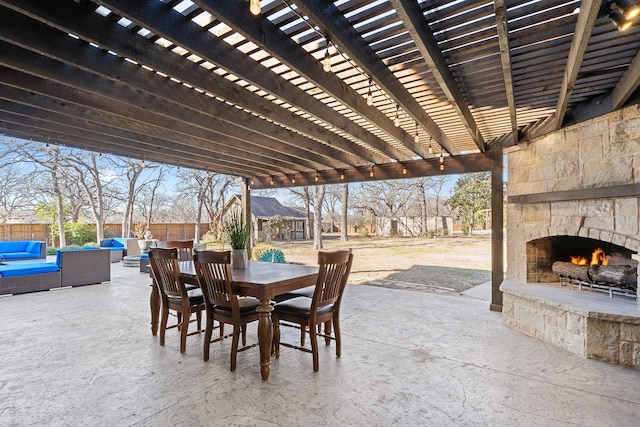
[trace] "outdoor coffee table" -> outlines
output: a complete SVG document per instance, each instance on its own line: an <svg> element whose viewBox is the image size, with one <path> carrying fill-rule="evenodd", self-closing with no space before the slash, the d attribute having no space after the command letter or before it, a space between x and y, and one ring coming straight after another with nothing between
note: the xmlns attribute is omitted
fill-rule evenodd
<svg viewBox="0 0 640 427"><path fill-rule="evenodd" d="M258 328L258 339L260 351L260 357L261 375L263 380L268 380L270 371L271 346L273 333L271 315L272 309L271 300L276 296L315 284L318 273L318 267L305 265L249 261L246 269L232 269L232 274L235 293L246 296L252 296L260 300L260 305L255 309L259 313ZM153 285L150 301L151 311L151 327L153 336L157 334L160 308L160 297L157 286ZM192 261L181 261L179 264L183 279L186 283L198 285L197 275Z"/></svg>

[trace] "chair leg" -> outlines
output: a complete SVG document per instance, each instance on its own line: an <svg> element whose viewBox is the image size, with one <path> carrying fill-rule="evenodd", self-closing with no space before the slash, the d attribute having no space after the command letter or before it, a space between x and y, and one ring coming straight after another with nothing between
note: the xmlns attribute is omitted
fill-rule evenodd
<svg viewBox="0 0 640 427"><path fill-rule="evenodd" d="M213 315L207 312L206 321L206 325L204 341L204 361L208 361L209 359L210 345L214 322Z"/></svg>
<svg viewBox="0 0 640 427"><path fill-rule="evenodd" d="M311 345L312 349L313 361L313 368L314 372L318 372L319 368L318 351L318 347L316 331L316 325L309 325L309 329Z"/></svg>
<svg viewBox="0 0 640 427"><path fill-rule="evenodd" d="M332 331L332 322L330 321L328 321L324 323L324 329L325 341L326 345L330 345L331 338L330 338Z"/></svg>
<svg viewBox="0 0 640 427"><path fill-rule="evenodd" d="M223 338L224 336L224 323L218 322L219 324L219 333L220 338Z"/></svg>
<svg viewBox="0 0 640 427"><path fill-rule="evenodd" d="M245 346L246 346L247 332L247 325L245 324L241 326L242 334L242 345Z"/></svg>
<svg viewBox="0 0 640 427"><path fill-rule="evenodd" d="M197 331L200 332L202 331L202 327L201 322L202 318L201 313L203 312L199 310L199 311L196 312L197 322Z"/></svg>
<svg viewBox="0 0 640 427"><path fill-rule="evenodd" d="M301 336L300 337L300 346L303 347L304 347L305 343L306 332L306 328L304 325L300 325Z"/></svg>
<svg viewBox="0 0 640 427"><path fill-rule="evenodd" d="M240 336L240 330L237 325L234 325L232 342L231 355L230 365L230 369L232 372L235 371L236 367L236 361L237 357L238 347Z"/></svg>
<svg viewBox="0 0 640 427"><path fill-rule="evenodd" d="M186 350L186 341L188 330L189 321L190 317L190 313L186 313L188 314L181 316L182 320L180 328L180 333L181 331L180 338L181 342L180 343L180 352L185 354Z"/></svg>
<svg viewBox="0 0 640 427"><path fill-rule="evenodd" d="M334 314L333 321L334 332L334 336L336 343L336 357L340 357L341 355L341 337L339 320L339 316L336 314Z"/></svg>
<svg viewBox="0 0 640 427"><path fill-rule="evenodd" d="M280 328L279 319L276 317L272 316L273 332L272 350L272 354L274 354L277 360L279 358L280 342Z"/></svg>
<svg viewBox="0 0 640 427"><path fill-rule="evenodd" d="M163 346L165 345L165 335L168 319L169 314L169 310L163 303L162 310L162 315L160 327L160 345Z"/></svg>

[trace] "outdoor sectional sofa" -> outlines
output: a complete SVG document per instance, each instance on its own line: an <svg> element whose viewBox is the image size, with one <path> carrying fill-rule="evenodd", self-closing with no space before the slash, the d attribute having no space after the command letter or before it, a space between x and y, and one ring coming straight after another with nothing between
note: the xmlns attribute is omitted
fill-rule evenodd
<svg viewBox="0 0 640 427"><path fill-rule="evenodd" d="M9 261L0 265L0 295L11 294L18 294L41 291L64 287L94 284L110 281L110 250L98 248L80 248L78 249L62 249L58 250L55 262L46 262L40 261L16 263Z"/></svg>
<svg viewBox="0 0 640 427"><path fill-rule="evenodd" d="M140 253L140 250L137 239L131 238L107 238L100 241L100 248L108 248L111 252L111 262L117 262L121 261L124 256L129 255L135 255Z"/></svg>
<svg viewBox="0 0 640 427"><path fill-rule="evenodd" d="M46 259L46 243L39 241L4 241L0 243L0 260L13 260L36 259Z"/></svg>

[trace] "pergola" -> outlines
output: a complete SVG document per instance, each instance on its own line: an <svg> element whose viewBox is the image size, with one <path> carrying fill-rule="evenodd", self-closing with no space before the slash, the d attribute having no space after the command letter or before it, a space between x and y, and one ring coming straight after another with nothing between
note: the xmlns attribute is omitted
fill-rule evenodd
<svg viewBox="0 0 640 427"><path fill-rule="evenodd" d="M503 223L502 149L638 102L640 77L640 25L622 32L609 20L629 11L632 1L488 0L376 0L262 0L260 14L253 16L247 0L112 0L100 1L78 0L38 1L0 0L0 131L6 135L239 176L245 180L245 205L249 205L248 189L325 184L487 171L493 172L492 224ZM493 227L493 310L501 307L500 285L503 269L502 229Z"/></svg>

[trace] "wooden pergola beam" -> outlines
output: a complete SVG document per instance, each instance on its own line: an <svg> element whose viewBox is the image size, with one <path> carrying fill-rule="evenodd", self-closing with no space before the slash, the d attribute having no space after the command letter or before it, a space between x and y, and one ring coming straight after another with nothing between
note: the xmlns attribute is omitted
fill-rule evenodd
<svg viewBox="0 0 640 427"><path fill-rule="evenodd" d="M555 129L561 129L569 102L589 41L602 4L602 0L582 0L578 16L571 46L566 66L556 108L555 119Z"/></svg>
<svg viewBox="0 0 640 427"><path fill-rule="evenodd" d="M518 142L518 130L516 109L514 92L510 50L507 13L504 0L494 0L494 6L500 50L505 89L509 111L511 126L511 130L514 145Z"/></svg>
<svg viewBox="0 0 640 427"><path fill-rule="evenodd" d="M623 106L624 104L631 96L640 85L640 52L636 54L636 55L629 66L612 92L612 109L615 110Z"/></svg>

